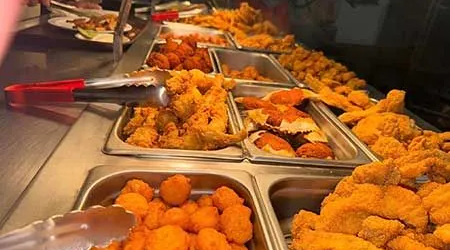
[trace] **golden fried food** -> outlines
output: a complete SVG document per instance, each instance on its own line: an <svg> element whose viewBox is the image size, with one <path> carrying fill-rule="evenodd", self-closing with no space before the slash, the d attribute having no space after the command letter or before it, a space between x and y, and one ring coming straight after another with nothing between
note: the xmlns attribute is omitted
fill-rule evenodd
<svg viewBox="0 0 450 250"><path fill-rule="evenodd" d="M158 228L160 225L160 221L163 216L165 212L168 208L166 204L165 204L158 198L155 199L148 203L148 212L144 220L144 223L148 229L152 230Z"/></svg>
<svg viewBox="0 0 450 250"><path fill-rule="evenodd" d="M281 105L294 106L301 105L306 96L305 95L305 91L301 89L297 88L292 88L294 89L286 90L282 90L273 92L266 96L264 99L269 101L273 104Z"/></svg>
<svg viewBox="0 0 450 250"><path fill-rule="evenodd" d="M225 76L238 79L243 79L260 81L273 82L273 80L267 77L262 76L254 66L246 66L244 69L240 70L231 70L228 65L224 64L221 65L223 72Z"/></svg>
<svg viewBox="0 0 450 250"><path fill-rule="evenodd" d="M197 202L200 208L201 207L213 206L213 201L211 195L202 195L197 201Z"/></svg>
<svg viewBox="0 0 450 250"><path fill-rule="evenodd" d="M373 106L370 99L368 95L365 91L360 90L356 90L349 93L347 97L350 102L360 107L365 110Z"/></svg>
<svg viewBox="0 0 450 250"><path fill-rule="evenodd" d="M177 207L173 207L164 212L159 221L160 226L170 225L174 225L179 226L185 230L189 229L189 214L185 211L182 209Z"/></svg>
<svg viewBox="0 0 450 250"><path fill-rule="evenodd" d="M179 207L184 210L187 214L191 215L195 212L196 212L199 207L199 206L196 201L188 200Z"/></svg>
<svg viewBox="0 0 450 250"><path fill-rule="evenodd" d="M285 140L275 135L268 132L263 131L259 131L251 135L249 138L255 145L255 146L264 151L277 155L289 157L295 157L295 152L290 144Z"/></svg>
<svg viewBox="0 0 450 250"><path fill-rule="evenodd" d="M125 136L129 135L126 139L127 143L134 145L143 147L200 150L209 150L220 149L237 143L243 140L247 135L247 131L243 129L232 135L229 131L229 120L226 101L227 97L227 92L234 87L235 81L227 81L222 75L208 76L199 70L190 70L192 71L171 72L172 78L166 80L165 87L170 97L170 101L167 107L153 108L143 111L142 108L136 108L130 121L125 127L123 134Z"/></svg>
<svg viewBox="0 0 450 250"><path fill-rule="evenodd" d="M294 35L287 35L282 38L275 38L268 34L260 34L249 36L242 34L238 34L234 37L239 43L242 47L253 48L270 51L282 53L290 53L295 47L295 42Z"/></svg>
<svg viewBox="0 0 450 250"><path fill-rule="evenodd" d="M336 107L345 111L361 111L362 109L358 106L353 104L344 96L332 91L329 87L324 87L319 91L319 95L320 99L328 105L331 106Z"/></svg>
<svg viewBox="0 0 450 250"><path fill-rule="evenodd" d="M145 246L146 240L146 234L148 233L145 228L143 229L139 226L135 228L134 228L130 234L129 234L127 239L124 241L123 246L123 250L143 250Z"/></svg>
<svg viewBox="0 0 450 250"><path fill-rule="evenodd" d="M161 53L156 52L152 52L147 60L147 64L150 66L155 66L159 68L160 69L170 69L171 67L170 61L169 60L167 56Z"/></svg>
<svg viewBox="0 0 450 250"><path fill-rule="evenodd" d="M189 250L196 250L198 249L197 242L197 235L195 234L189 234Z"/></svg>
<svg viewBox="0 0 450 250"><path fill-rule="evenodd" d="M74 24L74 28L81 28L85 30L92 30L101 32L102 31L112 31L115 29L117 22L118 18L117 15L113 14L104 14L106 15L97 16L93 16L88 19L82 18L71 20L66 21Z"/></svg>
<svg viewBox="0 0 450 250"><path fill-rule="evenodd" d="M387 242L388 242L398 236L404 228L405 226L401 223L395 220L387 220L377 216L368 216L363 222L361 231L358 232L358 237L359 237L370 242L376 246L381 248L385 246Z"/></svg>
<svg viewBox="0 0 450 250"><path fill-rule="evenodd" d="M430 213L430 219L434 224L439 225L450 224L450 183L446 183L435 188L429 194L422 198L425 209Z"/></svg>
<svg viewBox="0 0 450 250"><path fill-rule="evenodd" d="M239 244L244 244L249 241L252 237L253 233L253 226L250 220L251 213L251 209L245 206L241 205L233 205L224 209L222 214L220 216L220 227L221 231L225 234L228 241L233 242Z"/></svg>
<svg viewBox="0 0 450 250"><path fill-rule="evenodd" d="M295 250L350 250L384 250L377 247L371 243L355 236L346 234L339 233L335 233L320 231L315 231L304 229L299 232L298 238L294 238L292 244L291 248Z"/></svg>
<svg viewBox="0 0 450 250"><path fill-rule="evenodd" d="M141 180L135 179L128 181L125 186L121 191L121 194L130 193L137 193L143 196L148 200L146 201L151 201L153 197L153 188L152 188L146 183Z"/></svg>
<svg viewBox="0 0 450 250"><path fill-rule="evenodd" d="M294 238L298 238L300 235L302 230L305 229L309 229L314 230L315 226L320 216L312 212L304 210L300 210L294 217L292 223L291 229L291 233Z"/></svg>
<svg viewBox="0 0 450 250"><path fill-rule="evenodd" d="M242 205L245 201L241 198L239 196L235 191L225 186L222 186L217 189L211 197L214 205L215 206L221 211L223 211L228 207L235 205Z"/></svg>
<svg viewBox="0 0 450 250"><path fill-rule="evenodd" d="M189 231L197 233L201 230L205 228L209 228L218 229L219 221L219 213L217 208L212 206L203 206L205 207L201 207L190 216L190 220Z"/></svg>
<svg viewBox="0 0 450 250"><path fill-rule="evenodd" d="M410 238L406 236L400 236L389 242L387 246L388 246L390 250L437 250L431 247L427 247L423 244Z"/></svg>
<svg viewBox="0 0 450 250"><path fill-rule="evenodd" d="M391 158L395 159L405 155L407 154L407 150L405 146L403 144L393 137L390 137L380 136L373 145L370 145L370 149L372 150L379 155L386 159Z"/></svg>
<svg viewBox="0 0 450 250"><path fill-rule="evenodd" d="M278 33L278 31L272 23L264 19L260 10L256 10L250 6L246 1L240 4L239 9L220 9L215 11L209 15L198 15L182 20L182 22L196 25L204 27L210 27L229 32L236 35L255 34L269 34L274 35Z"/></svg>
<svg viewBox="0 0 450 250"><path fill-rule="evenodd" d="M440 148L443 143L443 141L439 135L439 134L432 131L423 131L423 134L414 138L409 144L408 147L408 151L428 150L429 149L440 149Z"/></svg>
<svg viewBox="0 0 450 250"><path fill-rule="evenodd" d="M444 242L446 244L450 244L450 224L445 224L441 226L440 226L435 230L433 234L438 238Z"/></svg>
<svg viewBox="0 0 450 250"><path fill-rule="evenodd" d="M296 154L298 157L305 158L309 158L328 159L333 159L334 157L333 150L332 152L331 148L324 143L316 142L318 143L306 143L302 145L296 150Z"/></svg>
<svg viewBox="0 0 450 250"><path fill-rule="evenodd" d="M160 37L162 39L169 39L188 40L192 40L196 42L197 43L204 43L217 45L224 46L228 47L228 43L226 39L220 36L216 35L209 35L197 33L195 33L184 35L176 35L172 32L167 32L169 33L161 34Z"/></svg>
<svg viewBox="0 0 450 250"><path fill-rule="evenodd" d="M175 175L170 177L161 183L160 190L160 194L162 199L169 204L175 206L180 205L187 201L189 197L191 192L191 188L190 179L180 174Z"/></svg>
<svg viewBox="0 0 450 250"><path fill-rule="evenodd" d="M214 229L210 228L205 228L200 231L197 237L197 244L198 250L231 250L231 248L227 241L225 236Z"/></svg>
<svg viewBox="0 0 450 250"><path fill-rule="evenodd" d="M143 196L137 193L127 193L123 194L120 194L116 200L116 204L120 205L127 210L133 212L136 216L140 218L144 217L147 213L148 208L148 204L146 198Z"/></svg>
<svg viewBox="0 0 450 250"><path fill-rule="evenodd" d="M172 225L167 225L151 231L148 235L145 249L148 250L188 250L189 242L189 236L181 227Z"/></svg>
<svg viewBox="0 0 450 250"><path fill-rule="evenodd" d="M230 243L231 250L248 250L248 249L245 245L241 245L233 243Z"/></svg>

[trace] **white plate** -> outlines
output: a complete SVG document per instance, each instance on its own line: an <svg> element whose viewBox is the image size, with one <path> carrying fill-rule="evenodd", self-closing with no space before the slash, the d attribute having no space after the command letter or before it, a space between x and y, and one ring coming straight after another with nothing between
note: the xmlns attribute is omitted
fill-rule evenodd
<svg viewBox="0 0 450 250"><path fill-rule="evenodd" d="M89 39L85 37L79 33L76 33L75 36L78 39L86 41L90 41L103 43L107 43L112 44L113 42L113 34L102 33L97 35L91 39ZM123 43L127 43L130 42L130 39L126 37L123 37Z"/></svg>
<svg viewBox="0 0 450 250"><path fill-rule="evenodd" d="M74 28L74 24L67 21L71 21L77 18L69 17L56 17L48 20L48 23L51 25L61 28L65 29L70 30L76 31L78 29ZM124 29L125 32L132 30L132 26L128 24L127 23ZM95 32L102 33L114 33L114 31L97 31ZM84 17L80 17L78 18L83 18L87 20L89 18Z"/></svg>

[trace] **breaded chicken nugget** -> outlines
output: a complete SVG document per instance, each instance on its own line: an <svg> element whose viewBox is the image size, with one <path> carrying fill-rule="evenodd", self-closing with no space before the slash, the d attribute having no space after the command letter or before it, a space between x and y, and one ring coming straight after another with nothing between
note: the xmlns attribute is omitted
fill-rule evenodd
<svg viewBox="0 0 450 250"><path fill-rule="evenodd" d="M151 201L153 197L153 194L154 190L146 183L141 180L135 179L128 181L123 189L121 190L121 194L130 193L137 193L143 196L148 200L146 201Z"/></svg>
<svg viewBox="0 0 450 250"><path fill-rule="evenodd" d="M147 201L145 197L137 193L125 193L127 194L122 194L116 199L115 203L122 206L124 208L134 213L137 217L142 218L147 214L148 209L148 205Z"/></svg>
<svg viewBox="0 0 450 250"><path fill-rule="evenodd" d="M160 228L153 230L149 233L147 238L145 250L188 250L189 244L189 236L181 227L172 225L167 225Z"/></svg>
<svg viewBox="0 0 450 250"><path fill-rule="evenodd" d="M231 250L231 248L227 241L225 236L214 229L209 228L205 228L200 231L197 237L197 244L198 250Z"/></svg>
<svg viewBox="0 0 450 250"><path fill-rule="evenodd" d="M193 232L197 233L202 229L207 228L211 228L218 229L219 221L220 218L218 210L216 207L208 206L204 207L200 207L196 212L191 215L190 219L190 223L189 230Z"/></svg>
<svg viewBox="0 0 450 250"><path fill-rule="evenodd" d="M249 241L252 237L253 233L253 226L250 220L251 213L251 209L245 206L241 205L234 205L225 209L220 217L220 228L222 232L226 235L228 241L233 242L239 244L244 244Z"/></svg>
<svg viewBox="0 0 450 250"><path fill-rule="evenodd" d="M175 175L170 177L166 180L161 183L160 190L160 194L163 200L167 203L171 205L176 206L183 204L190 196L191 188L190 179L180 174Z"/></svg>
<svg viewBox="0 0 450 250"><path fill-rule="evenodd" d="M176 207L172 208L171 208L166 211L165 211L160 220L160 224L161 226L168 225L177 225L181 227L185 230L187 230L189 225L189 215L187 212L180 208Z"/></svg>
<svg viewBox="0 0 450 250"><path fill-rule="evenodd" d="M148 227L147 228L151 230L159 227L159 222L162 217L164 213L168 208L166 204L165 204L158 198L157 198L152 201L148 203L148 211L147 215L144 220L144 224Z"/></svg>
<svg viewBox="0 0 450 250"><path fill-rule="evenodd" d="M203 195L197 200L197 204L200 206L198 207L213 206L213 201L211 195Z"/></svg>
<svg viewBox="0 0 450 250"><path fill-rule="evenodd" d="M248 249L245 245L241 245L233 243L230 243L231 249L232 250L248 250Z"/></svg>
<svg viewBox="0 0 450 250"><path fill-rule="evenodd" d="M143 228L137 227L138 228L134 228L132 232L131 232L126 240L123 244L123 250L144 250L146 239L147 230Z"/></svg>
<svg viewBox="0 0 450 250"><path fill-rule="evenodd" d="M199 207L199 205L195 202L196 201L188 200L179 207L182 209L190 215L194 213Z"/></svg>
<svg viewBox="0 0 450 250"><path fill-rule="evenodd" d="M189 234L189 250L198 250L197 241L197 235L195 234Z"/></svg>
<svg viewBox="0 0 450 250"><path fill-rule="evenodd" d="M244 200L237 195L233 190L225 186L222 186L216 190L212 196L212 198L214 206L218 207L220 211L221 211L225 210L228 206L243 204Z"/></svg>

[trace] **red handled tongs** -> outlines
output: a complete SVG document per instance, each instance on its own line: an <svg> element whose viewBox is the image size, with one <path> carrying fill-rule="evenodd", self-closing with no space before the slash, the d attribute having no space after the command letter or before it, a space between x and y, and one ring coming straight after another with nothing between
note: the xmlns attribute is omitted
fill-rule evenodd
<svg viewBox="0 0 450 250"><path fill-rule="evenodd" d="M148 76L121 78L104 78L85 80L81 79L25 84L15 84L4 88L7 102L11 105L17 104L28 105L68 102L91 102L118 103L120 104L134 102L143 102L153 106L165 106L169 103L169 98L164 87L165 80L168 78L168 72L153 72Z"/></svg>

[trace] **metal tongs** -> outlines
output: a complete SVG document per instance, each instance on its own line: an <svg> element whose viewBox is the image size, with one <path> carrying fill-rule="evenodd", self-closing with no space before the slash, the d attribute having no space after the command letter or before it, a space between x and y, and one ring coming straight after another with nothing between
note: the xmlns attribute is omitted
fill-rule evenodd
<svg viewBox="0 0 450 250"><path fill-rule="evenodd" d="M87 250L94 246L101 247L106 247L115 240L120 241L127 237L131 229L136 223L136 218L131 212L127 212L123 207L113 205L109 207L95 206L83 211L75 211L62 215L54 216L46 220L33 223L23 228L15 230L0 237L0 249L5 250Z"/></svg>
<svg viewBox="0 0 450 250"><path fill-rule="evenodd" d="M26 84L15 84L5 88L6 99L10 105L31 105L64 102L89 102L118 103L120 104L134 102L144 103L151 106L167 106L170 100L166 92L164 85L166 79L168 79L168 72L160 71L156 71L148 75L136 77L104 78L86 80L82 79L65 80L61 81L45 82Z"/></svg>

